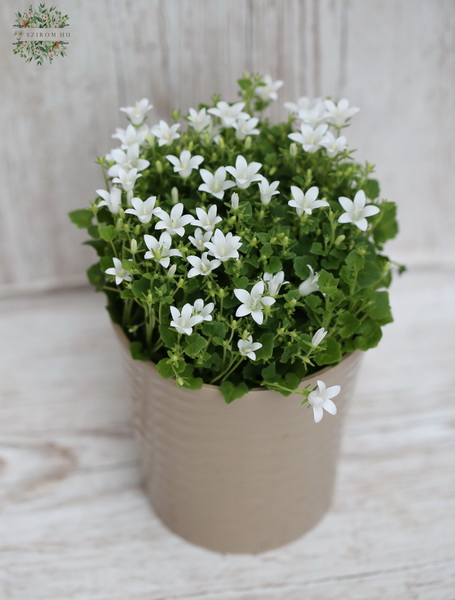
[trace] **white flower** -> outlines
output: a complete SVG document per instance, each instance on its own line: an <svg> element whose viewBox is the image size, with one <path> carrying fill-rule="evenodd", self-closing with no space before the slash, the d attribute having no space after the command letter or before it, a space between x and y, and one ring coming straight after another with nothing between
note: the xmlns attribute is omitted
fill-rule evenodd
<svg viewBox="0 0 455 600"><path fill-rule="evenodd" d="M295 186L291 186L292 199L288 201L288 205L295 208L298 216L301 216L305 211L305 214L311 215L313 210L320 207L329 206L328 202L321 200L316 200L319 193L318 187L314 186L308 189L306 193L305 193L299 188Z"/></svg>
<svg viewBox="0 0 455 600"><path fill-rule="evenodd" d="M145 201L143 201L139 198L132 198L131 203L133 207L126 210L125 209L125 213L136 215L141 222L145 224L150 222L152 217L155 213L157 209L155 210L156 196L151 196Z"/></svg>
<svg viewBox="0 0 455 600"><path fill-rule="evenodd" d="M171 211L170 215L160 208L156 208L155 214L161 220L156 224L155 229L165 229L168 233L172 235L176 234L180 236L184 235L185 231L184 227L193 222L193 217L190 215L182 215L185 206L181 203L178 204L174 205Z"/></svg>
<svg viewBox="0 0 455 600"><path fill-rule="evenodd" d="M210 260L208 257L208 253L204 252L200 258L196 256L192 255L187 257L188 262L194 267L189 270L187 277L190 278L200 275L205 276L209 274L222 263L218 260Z"/></svg>
<svg viewBox="0 0 455 600"><path fill-rule="evenodd" d="M318 389L317 389L309 393L308 400L309 404L313 407L314 419L315 423L320 422L323 416L323 409L327 411L330 414L335 415L337 411L335 404L331 399L335 397L340 393L341 387L338 385L327 388L324 382L317 380Z"/></svg>
<svg viewBox="0 0 455 600"><path fill-rule="evenodd" d="M211 302L204 306L204 302L202 299L198 299L194 302L193 311L193 315L201 317L203 321L212 321L213 319L211 314L215 306L213 302Z"/></svg>
<svg viewBox="0 0 455 600"><path fill-rule="evenodd" d="M360 190L356 193L353 201L346 197L339 197L338 201L346 212L341 215L338 220L339 223L351 223L357 226L361 231L366 231L368 224L366 218L374 215L380 212L380 209L374 205L366 205L366 197L363 190Z"/></svg>
<svg viewBox="0 0 455 600"><path fill-rule="evenodd" d="M182 255L180 251L176 249L171 249L172 239L168 232L163 232L158 241L154 236L148 235L144 235L144 240L149 251L145 253L144 258L147 259L151 259L156 261L165 268L169 267L170 257L177 256L181 257Z"/></svg>
<svg viewBox="0 0 455 600"><path fill-rule="evenodd" d="M270 306L277 301L269 296L261 296L264 292L264 281L260 281L253 286L251 293L244 289L234 289L234 293L237 298L242 304L237 308L236 315L238 317L246 316L250 314L255 322L259 324L263 323L263 311L266 306Z"/></svg>
<svg viewBox="0 0 455 600"><path fill-rule="evenodd" d="M335 137L332 132L328 131L321 142L321 145L325 147L327 151L328 156L332 157L343 151L347 148L347 141L345 136L340 136L336 138Z"/></svg>
<svg viewBox="0 0 455 600"><path fill-rule="evenodd" d="M330 100L325 100L326 113L326 117L327 121L337 127L343 127L346 123L354 114L358 113L360 109L356 107L349 107L349 101L346 99L342 99L336 104Z"/></svg>
<svg viewBox="0 0 455 600"><path fill-rule="evenodd" d="M256 127L260 119L253 117L249 118L241 118L232 125L236 131L236 138L240 140L245 139L249 135L255 135L259 134L259 130Z"/></svg>
<svg viewBox="0 0 455 600"><path fill-rule="evenodd" d="M277 96L277 92L283 85L283 81L279 80L273 81L271 75L265 75L262 79L262 85L257 86L254 91L255 95L264 100L276 100L278 95Z"/></svg>
<svg viewBox="0 0 455 600"><path fill-rule="evenodd" d="M189 235L188 238L195 247L202 252L206 250L205 245L206 242L210 241L213 232L211 231L204 232L199 228L197 228L194 233L194 237Z"/></svg>
<svg viewBox="0 0 455 600"><path fill-rule="evenodd" d="M253 342L251 334L246 340L240 339L238 342L238 348L241 355L249 358L252 360L256 360L256 356L255 351L259 349L264 345L258 342Z"/></svg>
<svg viewBox="0 0 455 600"><path fill-rule="evenodd" d="M113 187L110 193L105 190L99 189L95 191L103 200L97 204L99 207L103 206L107 206L111 213L116 214L118 213L121 207L121 189L117 187Z"/></svg>
<svg viewBox="0 0 455 600"><path fill-rule="evenodd" d="M315 152L321 146L328 128L327 124L320 125L315 129L309 125L305 124L301 124L300 132L290 133L288 137L294 141L301 144L303 148L306 152Z"/></svg>
<svg viewBox="0 0 455 600"><path fill-rule="evenodd" d="M136 102L134 106L123 107L119 109L126 114L133 125L141 125L146 117L146 113L150 111L153 107L149 102L147 98L144 98Z"/></svg>
<svg viewBox="0 0 455 600"><path fill-rule="evenodd" d="M212 120L210 116L207 112L206 108L203 108L198 111L190 107L189 112L188 120L190 125L195 131L200 132L204 130L212 124Z"/></svg>
<svg viewBox="0 0 455 600"><path fill-rule="evenodd" d="M296 103L290 102L285 102L284 107L294 114L298 114L301 110L306 109L310 109L314 107L323 102L322 98L316 97L318 98L312 98L304 96L298 99Z"/></svg>
<svg viewBox="0 0 455 600"><path fill-rule="evenodd" d="M263 281L267 284L267 293L271 296L275 296L279 294L280 289L282 285L290 283L288 281L284 281L284 271L280 271L275 274L265 272L262 277Z"/></svg>
<svg viewBox="0 0 455 600"><path fill-rule="evenodd" d="M231 205L233 210L237 210L239 206L239 197L238 193L234 192L231 197Z"/></svg>
<svg viewBox="0 0 455 600"><path fill-rule="evenodd" d="M117 286L123 281L131 282L132 278L129 271L123 268L122 263L119 259L114 257L113 259L114 267L108 268L105 272L106 274L115 276L115 282Z"/></svg>
<svg viewBox="0 0 455 600"><path fill-rule="evenodd" d="M318 102L310 107L305 108L301 108L298 112L298 118L304 123L309 125L314 128L324 122L325 118L325 107L323 102Z"/></svg>
<svg viewBox="0 0 455 600"><path fill-rule="evenodd" d="M138 178L142 176L141 174L138 174L137 168L133 168L129 170L120 169L117 176L113 180L114 183L120 183L125 191L129 192L133 190L135 183Z"/></svg>
<svg viewBox="0 0 455 600"><path fill-rule="evenodd" d="M114 138L121 140L121 149L126 149L136 143L140 146L143 144L149 132L148 126L144 124L140 127L135 127L130 123L126 129L117 128L115 133L110 137Z"/></svg>
<svg viewBox="0 0 455 600"><path fill-rule="evenodd" d="M203 317L199 315L193 315L193 306L187 302L182 308L181 312L175 307L171 305L170 310L173 320L170 322L170 326L174 327L178 332L182 334L191 335L193 327L203 321Z"/></svg>
<svg viewBox="0 0 455 600"><path fill-rule="evenodd" d="M218 223L222 221L221 217L217 216L217 205L211 205L207 213L204 209L197 207L196 211L198 219L195 219L192 224L195 226L199 226L208 231L213 231L215 227Z"/></svg>
<svg viewBox="0 0 455 600"><path fill-rule="evenodd" d="M199 186L198 190L207 192L219 199L222 199L226 190L234 186L236 184L231 181L226 181L226 169L223 167L219 167L214 174L205 169L201 169L200 173L204 183Z"/></svg>
<svg viewBox="0 0 455 600"><path fill-rule="evenodd" d="M328 333L323 327L318 329L315 333L312 338L311 343L313 347L317 347L322 341Z"/></svg>
<svg viewBox="0 0 455 600"><path fill-rule="evenodd" d="M196 155L192 156L188 150L183 150L181 153L179 158L170 154L165 157L174 165L174 172L178 173L183 178L187 178L191 173L193 169L197 170L204 159L201 155Z"/></svg>
<svg viewBox="0 0 455 600"><path fill-rule="evenodd" d="M225 235L223 233L220 229L216 229L210 241L203 244L209 250L208 254L223 262L233 258L237 259L239 256L238 250L242 245L240 236L235 236L230 232Z"/></svg>
<svg viewBox="0 0 455 600"><path fill-rule="evenodd" d="M307 266L310 272L310 276L304 281L300 284L298 289L300 294L303 296L306 296L310 294L319 290L318 279L320 274L315 273L311 265L307 264Z"/></svg>
<svg viewBox="0 0 455 600"><path fill-rule="evenodd" d="M175 124L170 127L164 120L160 120L159 124L152 127L151 132L154 136L158 138L158 142L159 146L171 144L173 140L180 138L180 134L176 132L180 128L180 124Z"/></svg>
<svg viewBox="0 0 455 600"><path fill-rule="evenodd" d="M219 101L215 107L208 110L209 113L220 118L224 126L229 127L234 125L237 120L242 118L246 119L251 116L247 113L241 111L245 106L245 102L240 102L230 105L224 101Z"/></svg>
<svg viewBox="0 0 455 600"><path fill-rule="evenodd" d="M261 180L263 176L257 173L262 166L262 164L257 162L252 162L248 164L246 160L242 155L238 155L236 161L235 167L231 166L226 167L226 170L236 179L236 185L242 189L247 189L252 182Z"/></svg>
<svg viewBox="0 0 455 600"><path fill-rule="evenodd" d="M276 181L269 183L265 177L262 177L259 183L260 197L261 201L264 205L268 205L270 203L272 196L277 195L280 193L277 189L280 182Z"/></svg>
<svg viewBox="0 0 455 600"><path fill-rule="evenodd" d="M139 145L136 143L127 148L126 151L117 148L112 150L110 154L111 158L117 163L110 167L107 173L109 177L118 177L120 170L128 171L134 168L138 171L146 169L151 164L147 160L139 158Z"/></svg>

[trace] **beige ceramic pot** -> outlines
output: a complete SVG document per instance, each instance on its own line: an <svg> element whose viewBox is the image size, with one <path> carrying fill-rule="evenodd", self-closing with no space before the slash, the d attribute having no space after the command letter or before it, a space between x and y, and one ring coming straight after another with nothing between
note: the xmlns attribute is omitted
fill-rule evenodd
<svg viewBox="0 0 455 600"><path fill-rule="evenodd" d="M312 409L300 405L301 397L294 395L284 397L272 391L254 390L228 406L216 386L206 385L198 391L176 388L171 380L163 380L152 363L133 360L130 356L128 340L120 327L115 326L132 386L135 422L141 445L141 457L147 491L155 512L169 529L192 543L220 552L243 553L258 553L281 546L298 538L314 526L328 510L332 499L342 426L348 400L352 393L361 353L356 352L344 358L337 366L325 369L316 375L329 386L339 384L343 389L336 399L338 412L335 417L326 413L319 424L314 423ZM316 376L302 381L302 386L316 382Z"/></svg>

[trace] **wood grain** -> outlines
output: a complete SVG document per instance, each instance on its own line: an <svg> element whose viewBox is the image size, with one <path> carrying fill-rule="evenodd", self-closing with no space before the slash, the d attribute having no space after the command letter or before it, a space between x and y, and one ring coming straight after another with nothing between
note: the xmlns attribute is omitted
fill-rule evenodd
<svg viewBox="0 0 455 600"><path fill-rule="evenodd" d="M218 555L187 544L166 530L152 513L142 488L130 418L130 408L118 348L103 308L103 297L83 289L0 301L0 331L8 343L0 347L0 599L5 600L215 600L372 599L452 600L455 582L454 523L455 485L453 474L455 411L453 400L455 348L450 333L455 331L455 271L414 271L398 280L391 293L396 323L386 327L380 348L367 352L345 432L336 496L333 508L322 523L301 540L279 550L256 556Z"/></svg>
<svg viewBox="0 0 455 600"><path fill-rule="evenodd" d="M455 4L452 0L401 0L395 3L378 0L141 0L82 0L76 5L69 0L60 0L58 7L69 14L74 33L67 57L47 66L27 65L11 52L10 30L16 10L22 9L17 0L5 0L0 7L0 68L2 74L0 176L3 192L0 207L0 289L3 293L84 283L86 267L94 260L91 250L78 246L85 236L68 223L67 211L86 205L102 182L93 160L114 145L109 135L124 122L117 108L147 95L155 106L152 120L167 116L174 105L184 110L202 100L207 101L215 91L235 100L235 81L245 69L267 72L287 83L271 113L274 118L283 115L282 103L303 94L346 96L362 108L352 127L348 141L359 150L358 158L376 163L384 194L398 203L403 234L389 248L397 260L416 265L453 264L451 246L455 224L453 149L455 86L455 54L454 50Z"/></svg>

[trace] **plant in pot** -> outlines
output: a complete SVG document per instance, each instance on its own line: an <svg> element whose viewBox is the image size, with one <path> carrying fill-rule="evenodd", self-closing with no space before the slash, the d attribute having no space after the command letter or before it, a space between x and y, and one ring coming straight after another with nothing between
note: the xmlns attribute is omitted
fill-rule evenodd
<svg viewBox="0 0 455 600"><path fill-rule="evenodd" d="M246 74L239 81L241 101L228 104L217 96L182 116L174 110L172 124L161 120L150 128L145 122L152 107L146 98L122 109L130 123L113 134L120 146L98 160L106 182L88 208L69 213L74 224L87 230L99 260L87 271L90 282L107 296L108 309L130 370L147 489L156 512L171 529L192 542L223 552L259 552L287 543L311 528L327 511L332 495L342 420L362 354L381 340L381 327L392 320L387 291L392 279L392 263L382 252L384 243L397 234L396 204L380 199L379 184L372 176L373 165L356 163L343 132L357 110L344 100L302 98L285 106L290 114L285 122L274 124L262 115L283 83L265 76Z"/></svg>

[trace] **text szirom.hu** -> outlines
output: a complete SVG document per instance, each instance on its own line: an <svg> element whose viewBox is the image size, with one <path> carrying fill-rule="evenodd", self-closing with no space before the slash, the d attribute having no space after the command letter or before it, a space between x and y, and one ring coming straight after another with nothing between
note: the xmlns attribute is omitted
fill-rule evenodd
<svg viewBox="0 0 455 600"><path fill-rule="evenodd" d="M17 39L21 39L27 41L59 40L68 39L71 37L71 32L70 28L14 28L14 34Z"/></svg>

